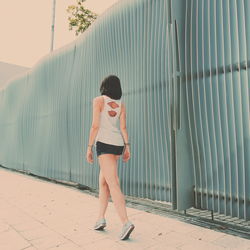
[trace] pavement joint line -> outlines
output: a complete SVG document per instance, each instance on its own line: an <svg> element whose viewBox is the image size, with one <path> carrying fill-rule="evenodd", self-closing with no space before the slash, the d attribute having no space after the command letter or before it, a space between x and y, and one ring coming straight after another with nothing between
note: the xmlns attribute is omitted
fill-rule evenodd
<svg viewBox="0 0 250 250"><path fill-rule="evenodd" d="M218 214L218 221L215 217L216 213L214 211L214 220L203 217L192 215L196 212L190 213L185 213L175 210L177 211L171 209L171 205L167 203L159 201L154 201L146 198L134 197L126 195L125 194L126 206L140 210L148 213L160 215L165 217L178 219L180 221L216 231L225 233L231 235L240 237L250 240L250 233L249 229L243 227L238 225L221 221L219 218L226 215ZM55 179L34 174L28 171L16 169L11 169L0 165L0 167L5 169L11 171L26 175L36 179L47 181L69 187L70 188L78 189L82 192L96 197L98 199L98 192L97 190L82 184L74 182L62 180ZM211 211L206 210L202 209L198 209L198 213L202 214L203 213L208 215ZM198 208L192 208L189 210L193 210ZM69 240L71 240L64 236L62 236ZM113 203L112 199L109 200ZM232 217L229 218L232 219Z"/></svg>
<svg viewBox="0 0 250 250"><path fill-rule="evenodd" d="M48 227L43 221L41 221L35 217L34 217L29 214L24 210L22 208L18 207L14 204L10 203L10 202L5 200L5 202L6 202L17 208L34 220L39 223L43 226L47 228L51 231L52 231L61 236L72 243L73 244L74 244L79 247L81 247L81 245L79 245L66 236L57 231L52 228ZM10 227L16 232L19 234L22 234L20 231L16 230L14 226L10 224L6 221L4 220L6 224ZM29 239L28 239L23 235L22 236L23 238L31 244ZM39 239L44 237L42 236L34 239L33 240ZM35 248L35 246L33 245L31 246ZM10 229L6 230L9 231L9 230Z"/></svg>
<svg viewBox="0 0 250 250"><path fill-rule="evenodd" d="M30 241L22 235L21 237L25 239L25 241L27 241L29 245L30 246L28 246L24 248L23 249L31 247L37 248L31 243L30 242ZM14 227L10 224L5 221L6 225L7 223L9 227L13 230L19 235L20 235L20 232L15 229L15 227Z"/></svg>
<svg viewBox="0 0 250 250"><path fill-rule="evenodd" d="M21 249L22 250L28 249L28 248L32 247L36 249L38 249L32 245L30 245L26 247Z"/></svg>

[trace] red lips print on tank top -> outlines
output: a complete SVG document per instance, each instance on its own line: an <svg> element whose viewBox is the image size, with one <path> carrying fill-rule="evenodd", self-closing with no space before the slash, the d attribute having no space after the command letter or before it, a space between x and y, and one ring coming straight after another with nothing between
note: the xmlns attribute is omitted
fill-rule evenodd
<svg viewBox="0 0 250 250"><path fill-rule="evenodd" d="M116 102L112 101L107 103L112 109L115 109L119 107L119 106ZM113 110L109 110L108 112L109 116L114 117L117 115L117 112Z"/></svg>

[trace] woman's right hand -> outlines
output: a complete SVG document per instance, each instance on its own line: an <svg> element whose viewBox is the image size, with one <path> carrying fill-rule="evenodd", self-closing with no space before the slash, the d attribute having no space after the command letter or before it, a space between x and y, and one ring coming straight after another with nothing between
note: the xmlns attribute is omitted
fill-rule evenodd
<svg viewBox="0 0 250 250"><path fill-rule="evenodd" d="M93 159L93 154L92 149L88 147L86 155L86 159L88 163L93 164L94 160Z"/></svg>
<svg viewBox="0 0 250 250"><path fill-rule="evenodd" d="M130 155L130 150L129 146L125 146L125 149L123 155L123 162L127 162L130 158L131 154Z"/></svg>

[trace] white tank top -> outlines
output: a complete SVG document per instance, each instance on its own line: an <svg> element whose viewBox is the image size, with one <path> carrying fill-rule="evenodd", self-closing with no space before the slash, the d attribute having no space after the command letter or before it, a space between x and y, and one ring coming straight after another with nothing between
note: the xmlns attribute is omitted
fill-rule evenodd
<svg viewBox="0 0 250 250"><path fill-rule="evenodd" d="M109 97L105 95L102 95L104 99L104 106L102 112L101 110L100 119L100 124L99 129L97 135L95 139L95 145L97 141L98 141L109 144L120 146L124 146L124 141L119 127L118 126L118 122L121 111L121 98L120 100L116 100Z"/></svg>

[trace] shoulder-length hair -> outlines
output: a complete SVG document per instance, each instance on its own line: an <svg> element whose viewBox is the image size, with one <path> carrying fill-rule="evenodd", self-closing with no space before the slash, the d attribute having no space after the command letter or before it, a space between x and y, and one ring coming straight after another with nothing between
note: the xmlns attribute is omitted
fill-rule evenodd
<svg viewBox="0 0 250 250"><path fill-rule="evenodd" d="M120 99L122 95L122 91L121 87L120 80L117 76L113 75L109 75L103 80L100 87L100 91L101 95L106 95L111 98L117 100L119 100Z"/></svg>

